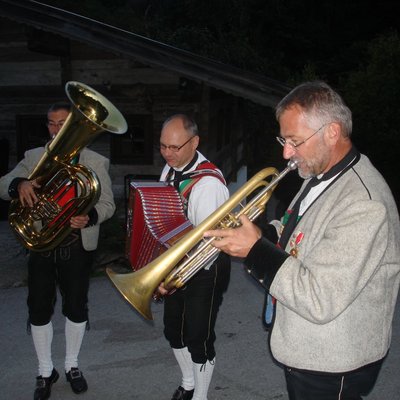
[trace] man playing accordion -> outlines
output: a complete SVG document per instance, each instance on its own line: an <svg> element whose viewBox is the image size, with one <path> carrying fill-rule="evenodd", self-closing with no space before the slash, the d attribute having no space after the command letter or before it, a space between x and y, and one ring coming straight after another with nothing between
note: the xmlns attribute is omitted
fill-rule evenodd
<svg viewBox="0 0 400 400"><path fill-rule="evenodd" d="M172 400L206 400L208 390L215 364L215 352L214 343L216 338L214 328L218 311L229 282L230 272L230 260L227 254L221 254L201 270L181 289L169 294L161 284L158 291L165 296L164 305L164 333L173 351L182 373L182 382L172 396ZM197 124L186 115L178 114L170 117L163 123L160 140L160 151L166 163L159 180L170 182L180 193L187 217L194 226L198 225L228 199L229 195L222 173L197 150L199 140Z"/></svg>

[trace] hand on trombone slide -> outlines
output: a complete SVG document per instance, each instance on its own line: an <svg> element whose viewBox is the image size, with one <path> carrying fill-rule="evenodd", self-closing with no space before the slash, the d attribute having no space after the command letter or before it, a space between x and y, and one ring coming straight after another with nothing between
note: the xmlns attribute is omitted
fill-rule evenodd
<svg viewBox="0 0 400 400"><path fill-rule="evenodd" d="M245 258L248 254L253 246L262 236L261 231L258 227L251 222L247 216L243 215L239 217L241 226L234 228L211 230L204 232L204 238L214 237L217 239L212 242L213 246L230 255L236 257Z"/></svg>

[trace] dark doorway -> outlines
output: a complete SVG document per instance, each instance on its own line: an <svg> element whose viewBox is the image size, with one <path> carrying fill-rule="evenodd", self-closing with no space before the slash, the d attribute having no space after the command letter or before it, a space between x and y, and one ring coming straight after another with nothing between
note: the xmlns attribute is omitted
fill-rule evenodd
<svg viewBox="0 0 400 400"><path fill-rule="evenodd" d="M44 146L49 138L49 134L46 125L47 120L45 115L41 116L35 115L17 115L16 119L17 139L17 155L18 161L22 159L24 155L25 151L37 147Z"/></svg>

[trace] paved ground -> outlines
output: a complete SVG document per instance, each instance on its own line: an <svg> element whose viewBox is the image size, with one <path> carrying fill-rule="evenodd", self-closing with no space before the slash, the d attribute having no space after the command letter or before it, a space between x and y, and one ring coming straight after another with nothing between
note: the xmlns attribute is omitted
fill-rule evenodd
<svg viewBox="0 0 400 400"><path fill-rule="evenodd" d="M115 289L107 277L92 278L90 294L90 319L91 330L87 333L81 352L80 365L89 383L89 391L78 398L84 400L145 399L150 400L169 399L180 378L174 359L163 337L162 330L162 305L152 304L154 322L148 322L143 320ZM231 283L223 304L217 324L217 363L209 393L209 400L287 400L282 371L272 361L267 348L267 334L263 331L259 317L263 296L262 290L243 270L239 264L234 264ZM0 399L10 399L23 400L32 398L37 365L31 339L26 333L26 255L9 230L6 222L0 221L0 363L1 367L0 382ZM398 307L395 319L392 350L387 359L374 391L367 400L400 400L400 382L398 370L400 363L400 307ZM53 322L54 326L53 357L56 368L62 373L64 351L63 320L58 309ZM76 399L63 376L53 387L51 399Z"/></svg>

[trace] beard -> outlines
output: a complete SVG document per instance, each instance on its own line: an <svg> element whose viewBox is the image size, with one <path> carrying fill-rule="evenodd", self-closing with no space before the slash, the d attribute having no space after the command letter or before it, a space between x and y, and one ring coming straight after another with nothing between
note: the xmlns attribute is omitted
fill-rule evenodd
<svg viewBox="0 0 400 400"><path fill-rule="evenodd" d="M330 159L330 150L328 146L324 142L322 137L315 149L314 153L307 157L307 159L300 156L301 155L292 157L292 160L298 162L298 173L300 177L304 179L308 179L319 175L324 172L327 161Z"/></svg>

